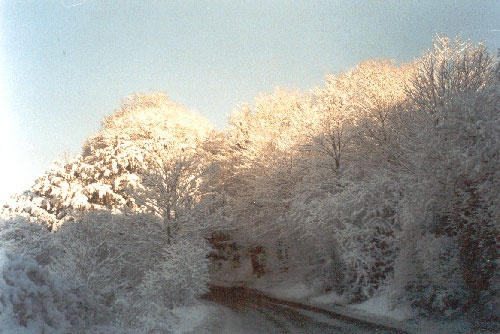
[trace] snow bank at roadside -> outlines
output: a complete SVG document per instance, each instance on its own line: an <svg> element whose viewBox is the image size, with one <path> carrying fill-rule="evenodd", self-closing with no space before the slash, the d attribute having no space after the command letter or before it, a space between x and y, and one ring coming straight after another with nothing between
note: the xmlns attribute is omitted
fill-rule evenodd
<svg viewBox="0 0 500 334"><path fill-rule="evenodd" d="M359 304L351 304L348 297L332 291L325 293L307 277L307 272L301 268L285 273L268 272L260 278L253 274L250 259L242 256L240 267L234 268L229 266L220 268L216 275L212 275L212 285L235 286L239 285L258 290L269 296L284 300L292 301L325 309L346 316L381 325L397 328L410 333L495 333L495 330L484 329L489 324L473 324L465 318L449 319L430 319L420 318L409 305L402 304L392 305L390 291L382 290L375 296Z"/></svg>
<svg viewBox="0 0 500 334"><path fill-rule="evenodd" d="M316 304L321 305L344 305L348 303L348 298L344 296L332 291L327 293L316 296L309 298L310 301Z"/></svg>
<svg viewBox="0 0 500 334"><path fill-rule="evenodd" d="M349 307L355 310L358 310L372 315L381 316L401 321L410 319L414 315L410 307L406 305L401 305L397 307L391 306L388 295L379 295L368 300L360 304L349 305Z"/></svg>
<svg viewBox="0 0 500 334"><path fill-rule="evenodd" d="M281 285L267 286L263 284L256 284L255 288L277 298L286 299L298 300L307 299L314 294L314 289L305 285L304 283L300 282L296 282L292 283L286 284Z"/></svg>
<svg viewBox="0 0 500 334"><path fill-rule="evenodd" d="M495 331L479 327L475 329L472 323L463 317L453 320L424 319L418 317L409 305L391 305L389 293L383 291L378 295L362 303L356 304L349 304L348 298L335 292L321 293L296 277L292 279L289 275L288 280L268 277L237 282L243 285L256 289L272 297L318 307L335 312L342 315L382 325L400 329L409 333L427 333L431 334L446 333L455 333L459 334L472 333L495 333Z"/></svg>

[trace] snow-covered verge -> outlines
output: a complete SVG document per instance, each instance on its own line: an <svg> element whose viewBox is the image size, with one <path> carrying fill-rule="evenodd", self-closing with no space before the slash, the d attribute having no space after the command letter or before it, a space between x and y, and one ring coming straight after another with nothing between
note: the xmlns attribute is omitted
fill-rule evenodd
<svg viewBox="0 0 500 334"><path fill-rule="evenodd" d="M411 333L465 333L498 333L500 329L500 323L494 322L485 322L465 316L458 316L452 319L433 319L420 317L417 312L408 305L393 305L389 292L383 290L371 298L361 303L349 303L348 297L334 292L321 293L301 281L278 281L276 277L272 280L260 279L241 283L263 292L267 295L287 301L298 302L302 304L318 307L349 317L402 330Z"/></svg>
<svg viewBox="0 0 500 334"><path fill-rule="evenodd" d="M496 333L500 328L500 323L486 322L463 315L459 315L452 318L430 318L419 315L418 311L407 304L400 302L396 305L393 291L387 287L383 287L371 298L360 303L353 303L349 295L333 291L324 292L320 286L310 279L307 266L297 266L285 273L270 271L258 278L252 271L252 265L249 256L241 256L239 267L235 268L228 263L220 267L216 274L212 276L212 284L223 286L243 286L260 291L271 297L317 307L356 319L403 330L410 333Z"/></svg>
<svg viewBox="0 0 500 334"><path fill-rule="evenodd" d="M351 294L332 291L324 292L323 286L311 274L310 267L303 264L291 266L287 272L281 272L270 265L274 262L270 256L267 260L268 268L262 276L258 277L253 270L250 256L243 251L236 267L229 261L223 262L211 276L211 284L222 286L243 286L260 291L271 297L321 308L356 319L403 330L410 333L495 333L499 331L500 323L486 321L466 315L456 315L452 317L423 317L418 310L396 298L394 288L390 283L380 289L370 298L362 302L353 302Z"/></svg>

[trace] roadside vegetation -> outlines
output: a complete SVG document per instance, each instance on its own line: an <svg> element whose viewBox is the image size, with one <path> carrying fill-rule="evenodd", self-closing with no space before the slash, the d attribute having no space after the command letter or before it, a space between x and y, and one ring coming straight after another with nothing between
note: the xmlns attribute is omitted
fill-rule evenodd
<svg viewBox="0 0 500 334"><path fill-rule="evenodd" d="M0 230L0 332L15 328L38 332L63 333L76 328L98 331L125 328L131 332L172 331L180 307L195 307L211 280L245 281L245 274L260 279L299 276L305 285L319 293L332 291L354 304L368 299L383 291L389 295L392 307L410 306L416 315L446 319L465 314L481 321L499 321L500 294L500 60L482 44L436 36L433 47L411 63L401 65L389 60L368 60L345 72L327 75L323 84L307 93L279 88L235 109L224 129L215 129L207 119L173 102L164 93L136 94L124 99L119 109L102 121L102 130L87 139L80 154L57 161L32 187L3 206Z"/></svg>

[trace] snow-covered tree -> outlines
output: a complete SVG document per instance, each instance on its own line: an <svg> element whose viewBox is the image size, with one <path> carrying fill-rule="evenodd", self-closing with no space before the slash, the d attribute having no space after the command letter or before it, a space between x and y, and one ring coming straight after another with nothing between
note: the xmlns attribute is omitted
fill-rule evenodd
<svg viewBox="0 0 500 334"><path fill-rule="evenodd" d="M369 298L382 286L387 283L392 276L394 268L394 261L398 253L398 247L397 242L400 229L396 211L400 190L396 182L387 176L378 176L372 180L364 182L352 182L338 187L335 193L328 193L310 198L303 204L297 203L293 209L294 213L295 223L304 238L312 243L325 250L320 256L332 265L340 266L342 271L342 279L326 283L328 287L347 294L350 298L356 300Z"/></svg>
<svg viewBox="0 0 500 334"><path fill-rule="evenodd" d="M432 235L417 227L411 227L406 229L402 237L404 241L401 253L396 261L395 268L396 272L393 285L396 292L393 296L395 305L405 301L418 310L429 316L435 316L459 314L464 311L464 301L471 298L461 274L459 252L456 241L453 237Z"/></svg>
<svg viewBox="0 0 500 334"><path fill-rule="evenodd" d="M394 117L406 97L405 92L405 84L413 70L413 65L406 65L396 66L394 61L380 60L369 60L343 73L327 76L324 85L314 90L313 105L319 120L314 126L309 129L310 141L309 148L316 153L316 164L320 163L330 167L337 173L344 171L352 173L355 169L360 173L365 170L386 164L388 160L395 159L396 153L394 146L398 144L394 127Z"/></svg>
<svg viewBox="0 0 500 334"><path fill-rule="evenodd" d="M207 120L181 106L170 101L166 95L161 93L133 95L124 101L120 109L103 120L103 129L89 138L83 146L81 155L57 161L30 189L19 197L12 206L3 209L4 216L12 217L19 214L55 229L65 222L74 220L79 216L91 210L110 209L119 212L132 211L132 212L148 210L135 203L136 194L142 191L146 179L151 179L152 171L161 169L160 160L165 160L165 156L173 157L177 155L180 159L194 155L193 150L211 134L212 129Z"/></svg>
<svg viewBox="0 0 500 334"><path fill-rule="evenodd" d="M356 91L350 88L352 81L350 80L351 72L347 72L336 76L328 75L325 86L316 90L315 95L315 105L320 118L319 127L315 132L313 138L312 150L318 153L319 156L325 158L326 163L334 172L339 172L343 164L346 154L349 154L355 133L354 128L357 123L359 110L357 109L355 97Z"/></svg>
<svg viewBox="0 0 500 334"><path fill-rule="evenodd" d="M422 57L417 70L408 87L407 93L416 108L428 114L433 114L454 101L457 97L475 93L486 86L491 81L494 68L494 55L489 52L483 43L474 44L469 41L464 41L459 38L452 40L448 37L436 35L433 42L433 49L426 52Z"/></svg>
<svg viewBox="0 0 500 334"><path fill-rule="evenodd" d="M196 145L191 148L177 148L174 143L162 143L160 148L156 145L152 146L148 151L155 156L149 163L146 168L140 171L142 179L141 187L135 190L132 194L136 204L144 207L146 211L151 212L162 218L167 229L168 243L179 232L179 228L193 228L195 225L187 226L195 207L205 201L212 199L212 183L216 169L215 162L211 161L209 155Z"/></svg>
<svg viewBox="0 0 500 334"><path fill-rule="evenodd" d="M400 209L408 229L415 225L423 231L422 238L435 239L447 237L453 245L447 256L447 263L455 265L454 271L461 275L451 275L457 281L447 283L448 287L462 285L470 299L459 299L459 306L454 301L444 305L442 311L447 312L446 308L481 306L487 302L480 297L488 294L491 279L497 269L495 260L498 256L499 232L497 223L498 197L499 134L499 93L494 71L497 61L483 45L457 40L453 42L446 38L437 38L433 50L425 55L417 64L417 71L408 88L409 104L403 116L405 127L413 136L403 143L409 168L407 190L407 205ZM418 294L428 289L410 289L408 297L413 300L426 297ZM443 265L435 258L434 265L439 267ZM418 252L425 252L421 245L417 244ZM425 283L419 282L424 285L432 283L432 277ZM437 295L441 293L435 285ZM416 199L421 203L415 205Z"/></svg>
<svg viewBox="0 0 500 334"><path fill-rule="evenodd" d="M293 192L293 183L300 178L296 156L303 141L307 136L306 129L310 123L310 98L302 93L277 88L273 93L260 95L253 105L244 105L234 112L229 121L229 126L226 130L226 136L223 141L225 156L221 159L225 178L224 183L226 214L229 218L230 228L237 230L235 238L238 243L243 243L250 248L264 246L274 248L267 253L274 253L277 247L287 249L286 238L287 228L285 222L291 196ZM265 234L267 238L260 238Z"/></svg>

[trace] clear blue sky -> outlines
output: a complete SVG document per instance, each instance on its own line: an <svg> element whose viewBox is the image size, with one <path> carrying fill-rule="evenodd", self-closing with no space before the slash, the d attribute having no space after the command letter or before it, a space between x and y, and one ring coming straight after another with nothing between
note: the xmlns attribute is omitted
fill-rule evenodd
<svg viewBox="0 0 500 334"><path fill-rule="evenodd" d="M391 58L401 61L411 60L431 45L432 36L437 32L477 40L484 39L492 51L500 47L500 1L447 0L425 1L210 1L44 0L0 0L0 202L9 194L27 189L62 153L78 153L84 140L100 128L100 120L118 108L121 99L135 92L165 91L171 99L199 112L218 126L224 125L227 115L241 102L249 102L260 93L271 91L278 86L308 90L321 84L325 74L346 69L367 58Z"/></svg>

